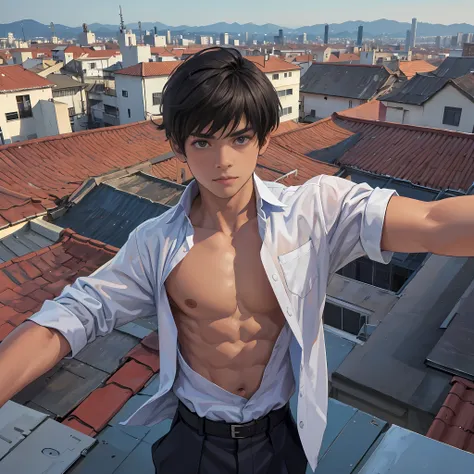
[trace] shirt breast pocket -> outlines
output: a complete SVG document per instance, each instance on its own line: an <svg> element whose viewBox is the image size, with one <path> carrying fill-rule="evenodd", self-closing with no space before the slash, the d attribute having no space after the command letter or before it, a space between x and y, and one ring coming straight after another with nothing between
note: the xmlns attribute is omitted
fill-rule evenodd
<svg viewBox="0 0 474 474"><path fill-rule="evenodd" d="M316 259L316 252L312 240L308 240L305 244L285 254L277 256L284 275L289 291L294 294L300 297L304 297L310 292L317 274Z"/></svg>

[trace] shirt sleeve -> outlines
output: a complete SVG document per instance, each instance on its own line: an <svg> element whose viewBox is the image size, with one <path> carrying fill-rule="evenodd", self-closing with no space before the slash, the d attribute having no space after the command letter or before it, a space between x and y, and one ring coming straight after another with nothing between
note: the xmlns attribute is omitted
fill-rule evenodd
<svg viewBox="0 0 474 474"><path fill-rule="evenodd" d="M156 314L156 310L152 280L149 276L150 270L149 266L143 264L136 230L131 233L127 242L111 260L87 277L80 277L71 285L66 286L58 297L53 300L45 301L40 311L33 315L28 319L38 324L59 331L67 340L71 347L71 352L67 358L73 357L98 336L103 336L111 332L115 326L120 326L137 318Z"/></svg>
<svg viewBox="0 0 474 474"><path fill-rule="evenodd" d="M321 211L323 216L329 247L329 271L331 275L352 261L362 256L366 256L373 261L389 264L394 252L382 251L381 244L383 226L387 206L392 196L397 195L396 190L373 188L365 183L357 184L342 178L330 176L323 176L320 182L320 193Z"/></svg>

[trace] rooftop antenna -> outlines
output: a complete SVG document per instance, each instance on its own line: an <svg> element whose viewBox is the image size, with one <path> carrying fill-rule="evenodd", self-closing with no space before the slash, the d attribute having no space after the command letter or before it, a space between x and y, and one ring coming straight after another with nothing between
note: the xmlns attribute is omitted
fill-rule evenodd
<svg viewBox="0 0 474 474"><path fill-rule="evenodd" d="M142 26L142 25L141 21L139 21L138 24L139 32L140 44L143 44Z"/></svg>
<svg viewBox="0 0 474 474"><path fill-rule="evenodd" d="M120 5L119 8L120 14L119 12L120 20L120 33L123 33L125 30L125 26L123 18L122 8Z"/></svg>
<svg viewBox="0 0 474 474"><path fill-rule="evenodd" d="M51 30L53 38L55 35L55 26L53 22L51 22L50 25Z"/></svg>
<svg viewBox="0 0 474 474"><path fill-rule="evenodd" d="M23 41L26 42L26 38L25 35L23 23L21 23L22 32L23 36Z"/></svg>

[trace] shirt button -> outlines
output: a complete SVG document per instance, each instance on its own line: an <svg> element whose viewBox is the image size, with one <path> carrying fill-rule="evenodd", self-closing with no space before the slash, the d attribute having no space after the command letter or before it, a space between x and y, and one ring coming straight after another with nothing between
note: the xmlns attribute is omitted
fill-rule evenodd
<svg viewBox="0 0 474 474"><path fill-rule="evenodd" d="M303 429L304 427L304 423L305 422L301 421L299 423L300 428Z"/></svg>
<svg viewBox="0 0 474 474"><path fill-rule="evenodd" d="M273 274L272 277L274 281L277 281L278 279L278 275L277 274Z"/></svg>

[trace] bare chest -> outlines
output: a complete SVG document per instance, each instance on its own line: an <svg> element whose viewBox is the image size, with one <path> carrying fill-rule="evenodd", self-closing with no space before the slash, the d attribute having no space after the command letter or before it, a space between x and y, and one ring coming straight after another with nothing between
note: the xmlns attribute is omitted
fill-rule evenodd
<svg viewBox="0 0 474 474"><path fill-rule="evenodd" d="M195 229L194 246L185 258L173 269L166 282L168 295L176 306L188 315L198 319L213 320L236 315L256 315L273 313L279 306L269 282L260 257L262 243L256 224L240 230L233 238L204 229Z"/></svg>

